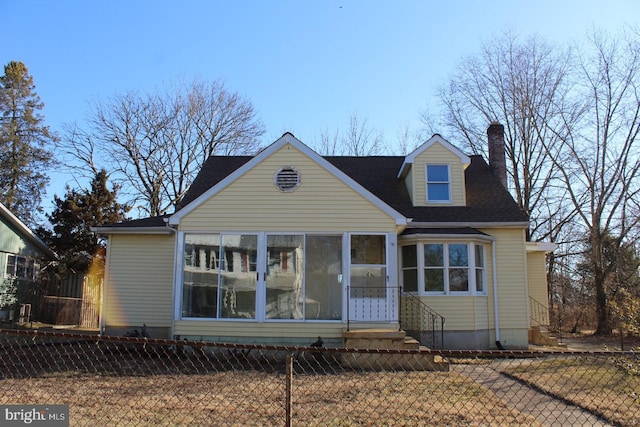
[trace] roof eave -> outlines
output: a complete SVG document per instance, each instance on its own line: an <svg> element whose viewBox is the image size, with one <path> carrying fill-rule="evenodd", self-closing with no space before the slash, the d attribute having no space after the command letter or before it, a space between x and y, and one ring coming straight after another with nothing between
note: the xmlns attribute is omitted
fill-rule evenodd
<svg viewBox="0 0 640 427"><path fill-rule="evenodd" d="M173 228L165 226L141 227L119 227L91 227L91 231L95 233L107 235L122 234L130 234L153 235L168 235L173 234L175 230Z"/></svg>
<svg viewBox="0 0 640 427"><path fill-rule="evenodd" d="M459 227L482 228L525 228L529 227L529 222L409 222L406 228L440 228Z"/></svg>
<svg viewBox="0 0 640 427"><path fill-rule="evenodd" d="M416 233L418 234L403 235L398 237L403 241L407 241L424 239L426 238L430 239L453 240L458 239L471 240L494 241L497 239L493 236L484 234L462 233L461 234L449 233L440 234L436 233Z"/></svg>
<svg viewBox="0 0 640 427"><path fill-rule="evenodd" d="M24 234L23 235L35 245L43 252L52 259L56 260L58 258L57 254L50 249L45 242L41 240L38 236L8 209L4 204L0 203L0 212L5 219L14 227Z"/></svg>
<svg viewBox="0 0 640 427"><path fill-rule="evenodd" d="M554 251L559 246L555 243L549 242L527 242L526 247L527 252L539 252L550 253Z"/></svg>

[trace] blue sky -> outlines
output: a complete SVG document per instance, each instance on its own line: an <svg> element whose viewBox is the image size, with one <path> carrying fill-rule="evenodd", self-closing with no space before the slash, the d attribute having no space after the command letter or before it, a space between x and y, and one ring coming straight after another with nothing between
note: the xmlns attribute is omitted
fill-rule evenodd
<svg viewBox="0 0 640 427"><path fill-rule="evenodd" d="M352 112L380 131L388 141L396 140L400 127L418 128L420 112L436 108L434 94L464 57L478 53L481 43L510 29L524 36L537 34L552 42L563 43L582 38L591 26L614 31L625 24L637 25L640 18L640 0L435 1L285 0L170 1L120 0L97 1L83 0L0 0L0 62L4 65L13 59L25 62L35 80L36 89L46 106L43 113L50 128L59 132L64 122L83 122L91 99L103 99L127 90L152 91L174 80L224 80L227 88L251 100L266 128L262 143L270 143L289 130L305 143L312 144L323 129L345 128ZM54 192L62 195L68 176L52 173L51 197Z"/></svg>

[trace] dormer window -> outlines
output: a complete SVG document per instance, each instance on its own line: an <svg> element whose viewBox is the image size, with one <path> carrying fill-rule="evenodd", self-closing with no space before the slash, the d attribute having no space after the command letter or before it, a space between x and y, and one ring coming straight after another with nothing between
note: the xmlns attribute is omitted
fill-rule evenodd
<svg viewBox="0 0 640 427"><path fill-rule="evenodd" d="M445 164L426 164L427 196L427 202L436 203L442 203L451 202L451 186L449 165Z"/></svg>

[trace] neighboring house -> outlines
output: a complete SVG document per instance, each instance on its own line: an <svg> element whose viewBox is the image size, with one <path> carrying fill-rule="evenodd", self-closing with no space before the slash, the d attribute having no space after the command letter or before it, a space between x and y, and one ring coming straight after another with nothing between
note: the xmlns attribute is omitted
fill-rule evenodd
<svg viewBox="0 0 640 427"><path fill-rule="evenodd" d="M14 279L21 283L35 282L39 278L40 270L46 260L55 260L56 256L41 239L36 236L31 230L2 204L0 204L0 271L2 271L2 280Z"/></svg>
<svg viewBox="0 0 640 427"><path fill-rule="evenodd" d="M552 247L524 241L529 220L506 190L506 170L502 124L492 124L488 130L491 157L488 165L481 156L467 156L437 134L407 156L322 157L288 133L254 156L212 156L205 164L175 214L99 227L94 230L109 237L101 327L104 334L120 334L145 324L149 335L228 342L251 342L308 345L321 336L326 345L342 345L346 330L377 328L391 330L406 329L407 316L442 316L445 320L442 332L445 348L495 348L497 340L505 348L526 348L531 294L546 301L544 254Z"/></svg>

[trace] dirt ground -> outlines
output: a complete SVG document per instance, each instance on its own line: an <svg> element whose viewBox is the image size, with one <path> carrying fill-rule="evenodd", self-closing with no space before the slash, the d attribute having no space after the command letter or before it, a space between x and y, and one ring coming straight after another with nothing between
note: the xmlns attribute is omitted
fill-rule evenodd
<svg viewBox="0 0 640 427"><path fill-rule="evenodd" d="M601 337L603 336L596 336L591 333L585 333L581 334L569 334L560 336L560 342L566 344L569 350L589 351L608 350L621 350L621 341L619 337L615 336ZM640 337L624 337L623 342L625 351L636 350L640 349Z"/></svg>

